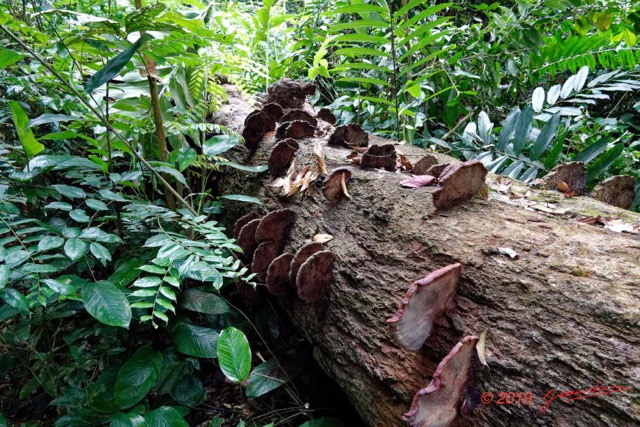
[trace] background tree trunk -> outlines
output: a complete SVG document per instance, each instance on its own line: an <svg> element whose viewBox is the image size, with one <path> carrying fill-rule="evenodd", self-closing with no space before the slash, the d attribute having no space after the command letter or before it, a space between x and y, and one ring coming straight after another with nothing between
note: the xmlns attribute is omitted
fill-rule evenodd
<svg viewBox="0 0 640 427"><path fill-rule="evenodd" d="M295 325L314 346L314 356L327 374L337 380L367 425L385 427L405 425L402 416L409 409L414 393L428 384L438 364L463 336L485 332L488 367L479 367L471 382L480 393L491 392L496 398L491 404L480 404L469 418L458 417L456 424L490 426L640 426L640 401L638 390L640 375L640 240L637 235L617 233L550 213L544 213L505 203L509 198L492 192L488 200L477 198L449 210L436 213L430 197L434 187L402 188L400 182L410 175L376 170L364 171L352 166L353 178L347 185L351 198L328 204L318 190L315 197L280 198L266 173L252 178L231 172L222 182L222 192L255 195L263 200L262 213L286 206L298 215L285 251L293 253L316 233L329 233L335 238L324 246L335 253L333 281L320 302L307 304L294 297L281 300ZM387 321L395 312L410 283L439 268L459 261L463 268L455 302L419 352L408 351L399 346ZM607 206L585 197L562 200L561 193L535 192L525 200L552 198L562 205L555 207L540 201L549 211L585 211L606 216L621 214L629 221L640 225L640 215ZM629 391L568 402L557 399L544 414L539 410L546 392L587 389L595 385L633 387ZM533 393L533 404L496 405L500 392ZM275 139L267 134L254 156L245 155L246 164L265 164ZM328 169L346 166L347 149L324 148ZM313 138L300 141L299 165L312 163ZM227 211L231 222L247 211L247 205L230 203ZM403 145L398 147L415 164L425 150ZM510 248L519 255L516 259L497 253L496 248ZM379 143L381 139L373 137L371 143Z"/></svg>

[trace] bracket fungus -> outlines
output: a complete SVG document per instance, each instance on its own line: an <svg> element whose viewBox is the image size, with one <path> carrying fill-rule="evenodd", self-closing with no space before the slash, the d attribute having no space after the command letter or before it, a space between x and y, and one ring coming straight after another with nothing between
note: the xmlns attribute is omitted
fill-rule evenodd
<svg viewBox="0 0 640 427"><path fill-rule="evenodd" d="M441 163L432 166L428 168L427 172L426 170L426 175L430 175L439 178L439 177L446 168L450 166L450 163Z"/></svg>
<svg viewBox="0 0 640 427"><path fill-rule="evenodd" d="M289 271L290 276L290 280L292 283L295 282L297 274L301 265L312 255L323 250L323 244L316 242L310 242L302 246L296 253L292 259Z"/></svg>
<svg viewBox="0 0 640 427"><path fill-rule="evenodd" d="M269 86L267 90L267 101L277 103L285 109L302 108L305 102L307 95L314 95L316 88L313 83L306 83L301 81L284 78Z"/></svg>
<svg viewBox="0 0 640 427"><path fill-rule="evenodd" d="M440 175L439 180L440 186L432 193L434 206L439 209L449 207L460 203L472 197L478 193L485 182L485 178L488 172L480 160L472 160L466 162L453 164L447 167Z"/></svg>
<svg viewBox="0 0 640 427"><path fill-rule="evenodd" d="M631 206L635 197L636 180L633 176L627 175L618 175L606 179L598 184L591 193L591 197L592 197L605 203L624 209L629 209Z"/></svg>
<svg viewBox="0 0 640 427"><path fill-rule="evenodd" d="M275 130L276 121L272 117L260 110L256 110L246 117L242 134L247 147L251 150L255 150L262 139L265 133Z"/></svg>
<svg viewBox="0 0 640 427"><path fill-rule="evenodd" d="M271 176L274 178L281 176L286 173L299 147L298 141L288 138L277 143L272 150L269 157L268 165Z"/></svg>
<svg viewBox="0 0 640 427"><path fill-rule="evenodd" d="M307 122L315 128L317 125L317 120L307 112L303 110L299 109L292 109L282 116L281 122L292 122L298 120Z"/></svg>
<svg viewBox="0 0 640 427"><path fill-rule="evenodd" d="M313 137L315 132L315 128L309 123L305 121L299 120L294 120L296 121L282 123L278 128L276 132L276 138L280 139L289 138L300 139L304 138Z"/></svg>
<svg viewBox="0 0 640 427"><path fill-rule="evenodd" d="M410 410L403 417L409 427L445 427L451 425L457 417L461 407L463 399L468 393L468 381L471 376L471 371L475 347L478 337L474 336L465 336L438 365L431 381L428 386L418 391L414 396Z"/></svg>
<svg viewBox="0 0 640 427"><path fill-rule="evenodd" d="M393 317L386 321L395 325L395 334L398 341L404 348L414 351L420 349L431 333L435 321L443 315L453 300L461 271L461 265L457 263L439 269L422 279L412 283L406 293Z"/></svg>
<svg viewBox="0 0 640 427"><path fill-rule="evenodd" d="M251 220L243 226L239 231L237 239L238 246L242 249L243 253L246 258L251 259L258 245L258 243L255 238L256 231L261 221L259 218Z"/></svg>
<svg viewBox="0 0 640 427"><path fill-rule="evenodd" d="M585 192L587 181L587 173L584 162L570 162L556 167L548 174L543 179L543 188L549 190L560 190L563 192L571 191L574 195L583 195ZM566 189L561 188L567 186L569 187Z"/></svg>
<svg viewBox="0 0 640 427"><path fill-rule="evenodd" d="M397 156L395 148L392 144L386 144L384 145L373 145L363 154L360 166L363 169L375 168L376 169L383 168L388 171L395 171Z"/></svg>
<svg viewBox="0 0 640 427"><path fill-rule="evenodd" d="M427 154L420 159L413 167L412 173L415 175L427 175L427 172L429 169L431 167L438 164L438 160L432 155Z"/></svg>
<svg viewBox="0 0 640 427"><path fill-rule="evenodd" d="M272 294L278 296L283 296L288 294L291 287L290 274L290 267L294 257L295 256L289 253L284 253L273 260L267 269L266 280L266 286L268 291Z"/></svg>
<svg viewBox="0 0 640 427"><path fill-rule="evenodd" d="M350 170L345 168L337 168L330 173L325 179L322 191L325 198L329 201L337 201L343 194L350 199L350 197L346 187L346 182L351 178L352 174Z"/></svg>
<svg viewBox="0 0 640 427"><path fill-rule="evenodd" d="M367 147L369 143L369 134L363 130L360 125L354 124L349 124L336 127L328 141L328 145L342 147Z"/></svg>
<svg viewBox="0 0 640 427"><path fill-rule="evenodd" d="M264 105L263 105L262 109L265 113L273 118L276 122L280 122L282 117L284 114L284 112L282 108L279 104L272 102Z"/></svg>
<svg viewBox="0 0 640 427"><path fill-rule="evenodd" d="M317 118L326 122L332 125L336 124L336 118L334 114L327 108L322 108L318 111L317 116Z"/></svg>
<svg viewBox="0 0 640 427"><path fill-rule="evenodd" d="M262 218L255 231L255 240L258 245L253 255L251 268L252 272L256 273L258 280L265 280L268 267L282 249L290 228L295 220L295 213L289 209L281 209L271 212Z"/></svg>
<svg viewBox="0 0 640 427"><path fill-rule="evenodd" d="M298 295L300 299L306 302L314 302L320 300L326 288L332 281L332 272L335 255L330 251L320 251L308 258L300 267L296 276L296 286Z"/></svg>
<svg viewBox="0 0 640 427"><path fill-rule="evenodd" d="M243 216L236 221L234 225L233 234L236 239L240 238L239 237L240 231L246 224L255 219L257 219L261 217L259 213L255 212L251 212Z"/></svg>

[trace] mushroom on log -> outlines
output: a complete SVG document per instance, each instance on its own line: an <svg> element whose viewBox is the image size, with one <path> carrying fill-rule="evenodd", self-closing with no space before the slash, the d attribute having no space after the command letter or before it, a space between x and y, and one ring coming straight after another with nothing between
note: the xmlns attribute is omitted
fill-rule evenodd
<svg viewBox="0 0 640 427"><path fill-rule="evenodd" d="M465 382L481 393L532 393L531 405L498 405L496 401L473 408L474 396L423 394L429 409L431 400L444 398L449 412L435 419L450 420L442 425L505 426L635 426L640 424L640 309L640 238L637 233L619 233L577 221L582 216L618 217L639 230L640 215L604 204L588 197L565 198L559 192L526 187L521 197L500 194L500 180L488 173L488 198L466 196L444 210L434 206L435 186L404 188L400 184L410 173L350 168L349 197L333 203L320 196L283 198L277 189L268 186L271 180L267 173L247 183L247 175L231 169L220 183L222 194L248 194L260 198L267 210L287 208L296 213L296 222L283 249L292 254L319 232L334 236L322 246L334 254L332 281L318 301L309 303L293 297L283 309L314 348L313 355L325 372L336 381L368 426L385 427L406 426L403 416L411 409L415 394L440 377L448 377L447 363L465 360L453 356L438 370L441 363L464 337L486 335L484 356L489 367L477 367ZM396 326L385 321L394 315L410 283L442 268L459 262L462 267L454 298L434 324L427 339L417 352L404 348L396 337ZM324 145L324 156L328 170L347 166L348 149ZM243 162L253 165L265 164L276 141L272 134L267 134L252 157ZM460 163L452 158L402 144L401 151L414 165L428 153L442 163ZM300 165L314 162L313 146L327 141L314 137L298 141ZM231 201L224 203L230 225L252 207ZM593 397L570 400L569 391L619 387ZM544 412L539 410L549 396L560 393ZM467 185L474 189L481 170L476 169ZM454 188L465 189L464 178ZM457 349L467 355L468 347ZM462 345L472 346L470 338ZM446 381L440 390L448 389Z"/></svg>

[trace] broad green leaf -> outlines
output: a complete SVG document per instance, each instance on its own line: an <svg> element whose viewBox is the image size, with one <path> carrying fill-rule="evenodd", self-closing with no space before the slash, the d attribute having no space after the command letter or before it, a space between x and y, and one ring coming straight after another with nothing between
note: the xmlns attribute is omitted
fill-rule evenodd
<svg viewBox="0 0 640 427"><path fill-rule="evenodd" d="M389 39L385 37L378 36L374 36L369 34L360 34L355 33L351 34L346 34L335 37L333 40L334 43L347 42L352 42L380 44L385 44L389 43Z"/></svg>
<svg viewBox="0 0 640 427"><path fill-rule="evenodd" d="M85 92L90 93L110 80L118 74L130 60L134 54L141 46L144 42L153 37L147 34L141 37L128 48L124 50L107 62L107 64L101 69L90 77L84 85Z"/></svg>
<svg viewBox="0 0 640 427"><path fill-rule="evenodd" d="M387 22L376 20L353 20L355 21L342 22L334 24L329 27L329 31L333 33L341 32L345 30L351 30L361 28L387 28L390 26Z"/></svg>
<svg viewBox="0 0 640 427"><path fill-rule="evenodd" d="M478 132L480 137L485 144L489 144L491 140L490 135L491 137L491 132L493 128L493 124L490 119L486 112L480 111L478 118Z"/></svg>
<svg viewBox="0 0 640 427"><path fill-rule="evenodd" d="M162 283L162 279L160 277L156 276L148 276L137 279L132 286L140 288L144 288L157 287Z"/></svg>
<svg viewBox="0 0 640 427"><path fill-rule="evenodd" d="M596 159L588 169L589 176L590 180L596 179L608 169L618 158L624 150L625 144L623 143L619 143L601 155L596 158Z"/></svg>
<svg viewBox="0 0 640 427"><path fill-rule="evenodd" d="M75 209L70 212L69 211L69 216L75 221L81 223L88 223L92 220L90 218L83 209Z"/></svg>
<svg viewBox="0 0 640 427"><path fill-rule="evenodd" d="M560 114L555 114L545 125L539 135L531 149L530 160L538 160L547 149L555 136L559 126L560 122Z"/></svg>
<svg viewBox="0 0 640 427"><path fill-rule="evenodd" d="M123 413L119 413L112 416L109 420L109 427L141 427L145 426L145 420L141 415L133 413L129 413L125 414Z"/></svg>
<svg viewBox="0 0 640 427"><path fill-rule="evenodd" d="M205 397L205 393L203 385L200 379L194 375L189 374L183 376L176 384L171 391L170 395L178 403L188 406L193 406L202 402Z"/></svg>
<svg viewBox="0 0 640 427"><path fill-rule="evenodd" d="M71 260L76 261L82 258L86 254L87 250L87 243L81 239L77 238L71 238L65 243L64 248L65 253Z"/></svg>
<svg viewBox="0 0 640 427"><path fill-rule="evenodd" d="M578 161L587 164L604 152L608 145L611 140L609 137L603 137L597 141L575 156L574 161Z"/></svg>
<svg viewBox="0 0 640 427"><path fill-rule="evenodd" d="M231 194L233 195L224 195L220 197L227 200L230 200L243 202L256 204L261 205L262 203L259 199L251 196L235 194Z"/></svg>
<svg viewBox="0 0 640 427"><path fill-rule="evenodd" d="M86 310L95 318L102 323L111 326L118 326L128 329L132 314L129 302L122 291L111 283L107 281L100 281L96 283L87 283L82 289L82 299Z"/></svg>
<svg viewBox="0 0 640 427"><path fill-rule="evenodd" d="M534 91L532 95L532 107L535 113L537 113L541 112L544 104L545 97L545 93L544 88L540 87L537 87Z"/></svg>
<svg viewBox="0 0 640 427"><path fill-rule="evenodd" d="M64 239L60 237L54 236L45 236L38 244L38 251L41 252L47 251L53 249L60 247L64 244Z"/></svg>
<svg viewBox="0 0 640 427"><path fill-rule="evenodd" d="M268 361L262 363L253 369L246 383L246 396L249 398L257 398L277 388L286 382L286 375L282 372L275 358Z"/></svg>
<svg viewBox="0 0 640 427"><path fill-rule="evenodd" d="M40 116L36 118L29 121L28 127L32 128L43 124L65 122L65 121L78 120L79 117L60 114L45 113Z"/></svg>
<svg viewBox="0 0 640 427"><path fill-rule="evenodd" d="M344 423L340 420L335 418L330 418L324 417L313 420L308 421L300 425L299 427L344 427Z"/></svg>
<svg viewBox="0 0 640 427"><path fill-rule="evenodd" d="M52 290L62 295L71 295L75 294L78 288L78 283L82 286L86 285L87 282L83 280L76 276L62 276L56 279L46 279L42 281Z"/></svg>
<svg viewBox="0 0 640 427"><path fill-rule="evenodd" d="M134 405L144 398L154 385L162 369L163 359L161 354L153 351L147 347L143 347L134 353L125 363L118 372L114 392L114 397L116 405L122 409L128 408Z"/></svg>
<svg viewBox="0 0 640 427"><path fill-rule="evenodd" d="M109 210L108 206L103 202L99 200L93 199L86 199L85 202L87 206L96 211L105 211Z"/></svg>
<svg viewBox="0 0 640 427"><path fill-rule="evenodd" d="M154 274L163 275L166 273L166 268L161 267L153 265L144 265L138 268L141 270L150 273Z"/></svg>
<svg viewBox="0 0 640 427"><path fill-rule="evenodd" d="M497 148L501 150L505 149L515 131L521 112L519 107L514 107L510 112L505 120L501 131L499 137Z"/></svg>
<svg viewBox="0 0 640 427"><path fill-rule="evenodd" d="M21 60L24 56L14 51L4 48L0 48L0 70L1 70L16 63Z"/></svg>
<svg viewBox="0 0 640 427"><path fill-rule="evenodd" d="M231 327L221 331L217 345L217 354L220 367L222 371L228 379L234 382L242 382L248 377L251 367L251 352L248 341L244 333L238 329Z"/></svg>
<svg viewBox="0 0 640 427"><path fill-rule="evenodd" d="M409 28L420 21L429 17L451 6L454 3L444 3L436 5L427 8L414 15L408 20L403 22L399 27L401 29L405 29Z"/></svg>
<svg viewBox="0 0 640 427"><path fill-rule="evenodd" d="M56 209L66 211L71 211L72 209L72 205L68 203L64 202L54 202L47 204L44 209Z"/></svg>
<svg viewBox="0 0 640 427"><path fill-rule="evenodd" d="M6 265L2 264L1 266L0 264L0 289L4 288L8 282L10 275L9 267Z"/></svg>
<svg viewBox="0 0 640 427"><path fill-rule="evenodd" d="M390 54L381 50L377 49L360 47L350 47L346 48L337 49L334 53L334 55L342 55L347 56L353 58L363 56L365 55L376 56L390 57Z"/></svg>
<svg viewBox="0 0 640 427"><path fill-rule="evenodd" d="M72 199L80 198L84 200L87 196L85 192L82 188L61 184L57 184L52 186L57 192L66 197Z"/></svg>
<svg viewBox="0 0 640 427"><path fill-rule="evenodd" d="M352 5L344 6L333 9L332 14L337 14L360 13L383 13L388 14L388 9L380 6L369 4L356 4Z"/></svg>
<svg viewBox="0 0 640 427"><path fill-rule="evenodd" d="M193 164L197 159L197 152L193 148L189 147L181 147L180 149L172 151L167 159L167 163L178 169L181 172ZM204 146L203 149L204 152Z"/></svg>
<svg viewBox="0 0 640 427"><path fill-rule="evenodd" d="M233 312L224 300L215 294L197 289L188 289L182 293L180 307L196 312L205 314L216 315Z"/></svg>
<svg viewBox="0 0 640 427"><path fill-rule="evenodd" d="M228 166L242 171L260 173L266 171L269 167L266 165L251 166L241 165L237 163L229 161L220 161L216 162L216 166Z"/></svg>
<svg viewBox="0 0 640 427"><path fill-rule="evenodd" d="M22 266L21 271L25 273L52 273L56 272L60 270L60 268L49 264L41 264L29 263Z"/></svg>
<svg viewBox="0 0 640 427"><path fill-rule="evenodd" d="M145 414L144 417L147 427L189 427L189 425L180 413L175 408L164 406Z"/></svg>
<svg viewBox="0 0 640 427"><path fill-rule="evenodd" d="M367 85L371 84L376 85L387 87L391 87L391 84L387 82L380 79L367 77L344 77L346 78L341 78L336 81L345 82L362 83Z"/></svg>
<svg viewBox="0 0 640 427"><path fill-rule="evenodd" d="M213 329L185 323L178 323L171 332L176 350L179 352L190 356L204 358L216 358L216 346L219 335L218 331Z"/></svg>
<svg viewBox="0 0 640 427"><path fill-rule="evenodd" d="M561 91L561 85L553 85L549 90L547 94L547 103L550 105L554 105L558 99L560 95Z"/></svg>
<svg viewBox="0 0 640 427"><path fill-rule="evenodd" d="M28 116L18 101L8 101L8 103L12 113L12 117L20 142L27 157L30 158L36 155L40 152L44 150L45 146L36 140L31 130L28 126Z"/></svg>
<svg viewBox="0 0 640 427"><path fill-rule="evenodd" d="M0 298L8 305L14 308L23 314L27 314L29 311L29 304L27 300L24 295L15 289L11 288L0 289Z"/></svg>
<svg viewBox="0 0 640 427"><path fill-rule="evenodd" d="M109 200L121 202L126 202L127 200L119 194L107 189L102 189L104 190L99 190L100 195L107 200Z"/></svg>
<svg viewBox="0 0 640 427"><path fill-rule="evenodd" d="M553 147L549 153L546 157L544 161L544 165L545 169L549 170L553 168L556 164L559 157L562 152L564 144L562 140L559 140Z"/></svg>
<svg viewBox="0 0 640 427"><path fill-rule="evenodd" d="M104 267L112 259L109 250L101 244L94 242L90 243L90 251L101 263Z"/></svg>
<svg viewBox="0 0 640 427"><path fill-rule="evenodd" d="M118 265L116 271L108 278L109 282L119 288L123 288L128 285L132 282L139 276L141 271L137 268L144 264L144 261L136 258L132 258L134 259L129 259L122 263Z"/></svg>
<svg viewBox="0 0 640 427"><path fill-rule="evenodd" d="M522 112L519 117L515 130L513 142L513 147L515 154L519 155L522 151L525 146L529 136L531 130L533 119L533 110L531 105L527 105Z"/></svg>
<svg viewBox="0 0 640 427"><path fill-rule="evenodd" d="M158 162L150 162L156 171L172 176L177 181L182 184L188 187L188 184L184 176L176 169L172 166L162 165L164 164L158 164Z"/></svg>

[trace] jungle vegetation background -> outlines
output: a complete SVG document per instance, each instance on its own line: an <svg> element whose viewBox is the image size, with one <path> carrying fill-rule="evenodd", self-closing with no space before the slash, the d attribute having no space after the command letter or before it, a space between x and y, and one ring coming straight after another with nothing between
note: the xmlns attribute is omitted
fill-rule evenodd
<svg viewBox="0 0 640 427"><path fill-rule="evenodd" d="M239 249L218 221L227 201L261 202L243 194L217 194L212 183L224 168L240 168L251 178L267 166L248 168L230 161L224 154L243 140L234 132L211 121L226 95L221 83L227 81L254 95L282 77L311 80L318 86L312 103L332 108L341 123L356 122L379 135L485 163L489 170L532 183L558 164L576 159L587 164L590 187L612 174L630 174L640 179L640 48L640 6L634 1L524 0L489 3L415 0L205 1L6 0L0 6L0 351L0 425L179 425L336 426L341 415L307 403L312 399L303 348L273 305L246 310L238 286L258 286L237 257Z"/></svg>

